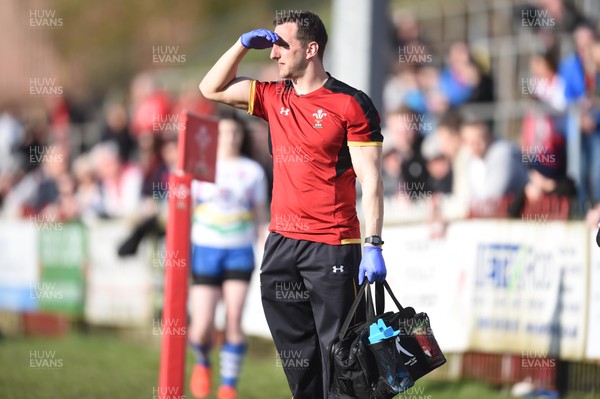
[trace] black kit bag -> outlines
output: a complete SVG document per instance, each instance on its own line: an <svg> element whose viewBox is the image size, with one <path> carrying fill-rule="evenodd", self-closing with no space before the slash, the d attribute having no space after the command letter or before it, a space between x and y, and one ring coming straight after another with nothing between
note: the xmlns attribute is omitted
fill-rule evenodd
<svg viewBox="0 0 600 399"><path fill-rule="evenodd" d="M376 314L373 308L373 301L367 281L361 287L337 337L329 344L330 380L329 389L331 396L342 399L388 399L407 389L419 378L444 364L446 360L436 341L431 329L428 316L424 313L416 314L413 308L401 306L386 282L376 285ZM399 332L398 336L387 338L371 345L368 340L371 324L376 323L380 318L386 325ZM367 321L351 326L350 324L361 301L365 296L365 289L367 301ZM384 312L384 287L397 307L399 312Z"/></svg>

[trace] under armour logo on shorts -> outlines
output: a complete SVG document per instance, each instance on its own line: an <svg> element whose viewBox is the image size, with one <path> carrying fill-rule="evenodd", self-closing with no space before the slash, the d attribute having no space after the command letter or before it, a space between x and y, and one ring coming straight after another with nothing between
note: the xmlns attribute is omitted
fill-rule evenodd
<svg viewBox="0 0 600 399"><path fill-rule="evenodd" d="M332 266L333 273L339 273L337 272L343 273L344 271L344 266L342 265L338 266Z"/></svg>

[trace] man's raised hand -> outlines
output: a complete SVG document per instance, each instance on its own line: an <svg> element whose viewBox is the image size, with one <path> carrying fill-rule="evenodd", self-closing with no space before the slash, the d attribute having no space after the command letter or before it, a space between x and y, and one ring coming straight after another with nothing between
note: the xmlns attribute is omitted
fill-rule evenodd
<svg viewBox="0 0 600 399"><path fill-rule="evenodd" d="M240 40L241 44L246 48L251 49L264 49L272 47L274 43L280 40L279 36L275 32L265 29L260 28L246 33L241 35Z"/></svg>

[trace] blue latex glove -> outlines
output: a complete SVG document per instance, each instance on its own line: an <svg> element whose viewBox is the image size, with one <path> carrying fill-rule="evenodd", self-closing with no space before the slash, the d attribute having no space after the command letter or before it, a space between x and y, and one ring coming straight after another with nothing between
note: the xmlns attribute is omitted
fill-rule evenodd
<svg viewBox="0 0 600 399"><path fill-rule="evenodd" d="M279 40L279 36L275 32L265 29L261 28L242 34L240 38L241 44L245 47L249 49L263 49L272 47L274 43Z"/></svg>
<svg viewBox="0 0 600 399"><path fill-rule="evenodd" d="M359 285L363 284L365 273L369 282L369 283L380 282L384 282L387 272L384 260L382 254L382 249L374 246L364 246L363 254L359 269L359 274L358 279Z"/></svg>

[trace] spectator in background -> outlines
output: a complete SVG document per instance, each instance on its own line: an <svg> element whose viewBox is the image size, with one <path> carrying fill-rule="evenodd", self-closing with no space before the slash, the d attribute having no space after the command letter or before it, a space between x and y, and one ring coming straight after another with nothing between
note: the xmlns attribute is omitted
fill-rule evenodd
<svg viewBox="0 0 600 399"><path fill-rule="evenodd" d="M411 66L406 66L396 62L393 67L393 74L386 82L384 86L383 93L384 112L387 114L392 112L400 107L404 103L407 93L418 91L415 68Z"/></svg>
<svg viewBox="0 0 600 399"><path fill-rule="evenodd" d="M434 239L443 237L447 226L441 212L441 203L443 195L450 193L452 188L452 173L449 160L443 154L441 150L438 137L434 134L430 134L424 140L422 144L422 151L426 164L428 175L426 187L426 197L429 201L429 207L430 213L428 219L430 227L430 238Z"/></svg>
<svg viewBox="0 0 600 399"><path fill-rule="evenodd" d="M458 219L466 217L469 207L467 164L468 156L460 138L460 116L454 112L449 112L444 115L438 124L434 133L426 137L422 147L424 156L428 160L427 167L430 178L428 185L432 191L431 200L429 204L429 215L428 220L430 228L430 239L442 238L445 234L448 219Z"/></svg>
<svg viewBox="0 0 600 399"><path fill-rule="evenodd" d="M520 152L510 141L495 138L489 126L483 121L471 116L461 125L461 135L463 142L469 153L470 157L468 167L468 172L470 184L471 208L477 212L481 210L488 216L498 216L493 214L501 210L496 207L503 200L520 192L527 182L527 172L522 162ZM484 205L486 208L477 209L472 206Z"/></svg>
<svg viewBox="0 0 600 399"><path fill-rule="evenodd" d="M423 157L426 162L426 169L428 173L426 184L426 191L432 193L449 194L452 190L452 173L450 161L442 152L440 142L438 136L434 134L429 134L424 140L421 148Z"/></svg>
<svg viewBox="0 0 600 399"><path fill-rule="evenodd" d="M524 92L530 95L533 100L523 118L522 125L522 152L524 157L530 156L534 157L541 152L563 151L553 147L556 143L560 142L564 143L565 118L563 113L566 109L565 86L563 79L558 75L556 61L553 52L546 52L532 55L529 63L532 76L524 82Z"/></svg>
<svg viewBox="0 0 600 399"><path fill-rule="evenodd" d="M211 115L215 114L216 110L214 103L206 99L198 89L196 84L185 88L177 100L173 108L172 115L179 115L184 110L190 111L202 115Z"/></svg>
<svg viewBox="0 0 600 399"><path fill-rule="evenodd" d="M573 37L576 51L561 61L559 68L559 73L565 83L565 95L568 103L571 103L583 100L588 92L593 89L593 83L595 79L595 69L593 53L593 47L595 39L593 28L588 25L581 25L576 28Z"/></svg>
<svg viewBox="0 0 600 399"><path fill-rule="evenodd" d="M57 185L58 178L68 172L69 162L65 155L67 153L61 145L52 144L48 146L30 147L36 151L32 151L32 156L41 166L33 170L23 177L12 189L5 198L4 207L4 215L12 217L18 217L36 215L43 211L46 206L58 200L59 196L58 183Z"/></svg>
<svg viewBox="0 0 600 399"><path fill-rule="evenodd" d="M451 194L453 209L450 213L453 217L461 218L467 215L468 206L470 198L470 185L468 163L469 165L469 154L468 150L463 144L460 132L462 121L460 114L457 112L449 112L442 117L436 128L435 133L439 141L441 151L447 159L451 162L452 178L452 190Z"/></svg>
<svg viewBox="0 0 600 399"><path fill-rule="evenodd" d="M75 183L74 178L66 171L56 177L55 182L57 194L56 199L52 202L47 204L40 213L46 220L54 222L64 222L79 219L80 215L80 209L75 192Z"/></svg>
<svg viewBox="0 0 600 399"><path fill-rule="evenodd" d="M399 152L390 140L386 140L383 145L382 156L382 177L384 188L384 197L396 197L400 191L401 169L401 157ZM361 185L357 182L356 187L358 199L362 193ZM385 132L382 132L385 138L387 136Z"/></svg>
<svg viewBox="0 0 600 399"><path fill-rule="evenodd" d="M585 219L590 229L597 229L600 225L600 203L588 211L586 215L586 219Z"/></svg>
<svg viewBox="0 0 600 399"><path fill-rule="evenodd" d="M565 84L564 80L558 73L558 67L556 58L556 54L552 51L547 51L534 54L530 57L529 63L529 67L533 80L528 82L527 92L531 94L542 103L547 106L553 111L558 112L562 112L566 110Z"/></svg>
<svg viewBox="0 0 600 399"><path fill-rule="evenodd" d="M122 162L127 162L131 160L136 144L129 132L127 110L120 104L115 103L108 105L105 114L105 124L102 129L101 142L112 142L116 143L119 149L119 154Z"/></svg>
<svg viewBox="0 0 600 399"><path fill-rule="evenodd" d="M463 42L455 42L450 47L446 61L447 66L442 71L440 75L440 89L448 101L450 107L456 107L469 102L489 102L494 100L493 82L490 76L484 73L482 68L476 63L467 44Z"/></svg>
<svg viewBox="0 0 600 399"><path fill-rule="evenodd" d="M441 115L448 109L449 105L448 98L442 91L440 85L439 71L437 67L432 65L424 65L416 68L415 80L416 84L414 87L408 89L403 100L404 105L419 114L429 116L429 114Z"/></svg>
<svg viewBox="0 0 600 399"><path fill-rule="evenodd" d="M559 39L561 35L573 33L576 27L586 22L585 16L579 11L571 0L535 0L527 4L515 8L514 19L516 26L516 31L524 28L533 31L540 38L545 48L558 48L560 45Z"/></svg>
<svg viewBox="0 0 600 399"><path fill-rule="evenodd" d="M132 232L127 238L119 247L118 252L119 256L127 256L134 255L144 237L148 235L155 235L161 237L165 234L166 228L168 205L167 200L169 195L168 188L168 182L169 174L175 171L176 167L178 150L177 145L177 135L166 135L161 141L160 154L162 163L162 167L159 173L155 175L155 179L152 187L146 187L142 189L143 200L143 204L141 212L141 221L135 227Z"/></svg>
<svg viewBox="0 0 600 399"><path fill-rule="evenodd" d="M577 8L571 0L537 0L538 5L544 10L547 10L549 17L553 18L558 32L565 33L572 33L578 25L586 22L586 18Z"/></svg>
<svg viewBox="0 0 600 399"><path fill-rule="evenodd" d="M394 15L394 24L396 31L396 39L394 42L395 48L393 49L394 59L391 67L392 75L387 81L384 88L384 108L385 114L392 112L405 103L405 96L409 93L414 96L414 93L419 91L417 78L417 74L421 67L433 66L434 58L434 54L433 50L426 39L422 37L420 26L414 15L404 10L398 10ZM423 104L420 108L413 107L421 113L426 112ZM420 100L425 105L425 99Z"/></svg>
<svg viewBox="0 0 600 399"><path fill-rule="evenodd" d="M383 176L382 176L384 187L384 195L388 197L397 195L399 191L399 185L401 177L401 157L398 150L389 142L384 144L382 155L382 168ZM357 195L362 193L362 189L358 183L357 186Z"/></svg>
<svg viewBox="0 0 600 399"><path fill-rule="evenodd" d="M575 183L566 175L566 149L564 137L556 136L552 151L543 150L528 157L529 173L529 180L525 187L517 194L509 209L509 216L514 217L527 217L535 220L547 218L551 219L566 220L573 211L573 203L576 198Z"/></svg>
<svg viewBox="0 0 600 399"><path fill-rule="evenodd" d="M74 160L72 168L76 184L76 191L75 195L82 220L86 221L97 216L101 213L101 195L98 181L95 175L93 163L90 154L82 154Z"/></svg>
<svg viewBox="0 0 600 399"><path fill-rule="evenodd" d="M18 152L25 138L25 131L23 126L16 116L15 111L12 106L7 106L0 115L0 206L4 198L19 178L24 168L24 157Z"/></svg>
<svg viewBox="0 0 600 399"><path fill-rule="evenodd" d="M455 107L467 102L471 95L477 81L477 70L472 62L469 47L463 42L454 42L450 47L446 59L446 66L442 71L440 75L440 88L447 98L451 106Z"/></svg>
<svg viewBox="0 0 600 399"><path fill-rule="evenodd" d="M600 146L600 106L596 99L596 84L600 69L600 49L596 56L594 48L596 47L594 31L589 25L581 25L574 31L575 52L562 61L559 68L560 74L566 85L565 94L569 104L577 103L580 108L580 117L579 124L581 132L581 170L580 203L585 209L589 202L593 205L600 202Z"/></svg>
<svg viewBox="0 0 600 399"><path fill-rule="evenodd" d="M137 212L141 202L141 191L143 179L142 173L139 167L133 164L123 163L119 155L119 149L115 143L101 143L94 147L91 155L95 173L98 176L101 187L101 216L111 218L132 216Z"/></svg>
<svg viewBox="0 0 600 399"><path fill-rule="evenodd" d="M162 131L161 124L168 124L172 122L170 113L171 105L171 99L167 92L158 88L158 85L150 75L144 74L139 74L133 81L131 85L131 96L132 100L131 107L131 131L134 137L138 138L142 136Z"/></svg>
<svg viewBox="0 0 600 399"><path fill-rule="evenodd" d="M419 121L421 120L417 113L406 107L402 106L394 112L388 115L386 119L386 129L389 138L393 143L395 149L400 159L400 179L399 190L403 197L414 198L419 198L426 192L427 172L425 162L421 152L421 144L423 139L418 130Z"/></svg>

